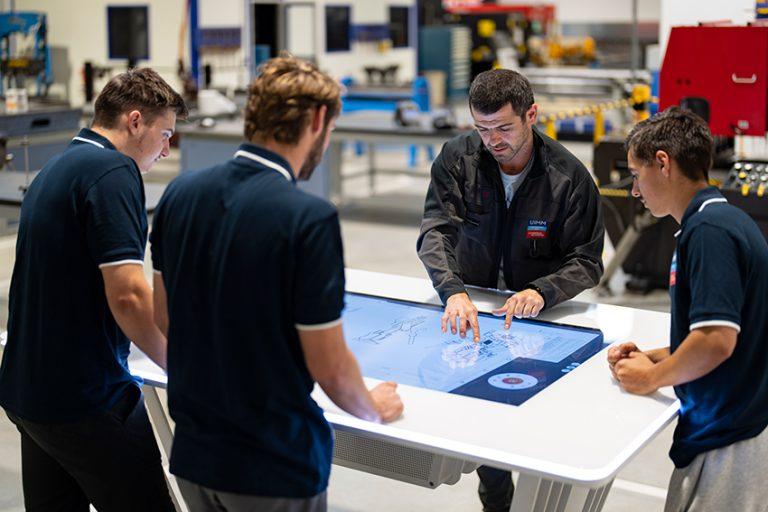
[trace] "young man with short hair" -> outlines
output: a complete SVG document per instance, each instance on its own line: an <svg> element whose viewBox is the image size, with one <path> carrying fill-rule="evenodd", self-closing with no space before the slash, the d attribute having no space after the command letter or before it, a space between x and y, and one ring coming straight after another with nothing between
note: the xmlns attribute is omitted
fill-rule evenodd
<svg viewBox="0 0 768 512"><path fill-rule="evenodd" d="M316 512L326 511L326 493L333 449L332 431L311 395L315 381L343 410L368 421L392 421L400 415L403 406L391 381L367 391L356 361L344 342L341 319L344 299L344 274L341 235L337 212L332 205L297 188L296 181L309 179L328 145L333 123L341 108L339 84L308 62L283 56L264 63L250 88L245 114L245 141L228 162L211 168L183 173L169 185L156 211L151 235L157 323L169 337L168 376L169 409L176 426L170 464L190 510Z"/></svg>
<svg viewBox="0 0 768 512"><path fill-rule="evenodd" d="M673 386L682 406L670 454L676 467L671 478L665 510L669 512L729 510L764 512L768 501L768 489L764 481L768 463L768 319L764 303L768 294L768 246L757 225L742 210L730 205L717 188L708 186L708 172L712 164L712 138L705 122L692 113L674 106L635 126L626 140L630 170L634 179L632 193L657 217L672 215L681 225L670 271L671 320L670 347L641 352L633 342L610 348L607 362L623 389L633 393L649 394L664 386Z"/></svg>
<svg viewBox="0 0 768 512"><path fill-rule="evenodd" d="M142 173L148 172L157 160L167 155L177 116L187 115L183 99L152 69L135 69L112 78L96 100L92 127L82 129L63 153L50 160L33 180L23 201L9 301L8 340L0 370L0 403L21 434L22 468L25 506L29 510L60 510L88 512L90 503L103 512L130 510L174 511L165 480L160 457L138 384L127 369L130 339L160 366L165 367L166 340L153 321L152 293L143 271L147 224Z"/></svg>

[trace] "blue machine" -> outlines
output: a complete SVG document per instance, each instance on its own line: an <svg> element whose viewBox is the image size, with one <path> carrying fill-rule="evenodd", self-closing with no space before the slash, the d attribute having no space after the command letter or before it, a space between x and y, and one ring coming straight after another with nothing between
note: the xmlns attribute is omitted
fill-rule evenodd
<svg viewBox="0 0 768 512"><path fill-rule="evenodd" d="M659 98L660 74L660 70L651 70L651 95L656 98ZM651 116L655 115L659 111L659 106L658 102L651 102L649 110Z"/></svg>
<svg viewBox="0 0 768 512"><path fill-rule="evenodd" d="M411 88L378 86L357 87L352 77L346 77L341 80L342 84L347 88L347 92L342 98L342 111L345 113L363 110L395 111L399 102L406 101L414 101L421 111L428 111L430 107L429 102L429 92L427 79L422 76L414 77Z"/></svg>
<svg viewBox="0 0 768 512"><path fill-rule="evenodd" d="M398 104L406 101L415 103L421 112L428 112L430 108L429 85L427 79L422 76L416 76L413 81L410 89L398 88L375 87L354 89L354 79L350 77L343 78L341 82L348 90L342 98L342 113L346 113L364 110L389 111L396 112ZM410 167L415 167L418 147L412 144L409 148L409 157L408 162ZM429 145L427 149L429 161L434 160L434 149ZM364 151L362 143L357 143L355 147L356 154L361 155Z"/></svg>
<svg viewBox="0 0 768 512"><path fill-rule="evenodd" d="M48 87L53 81L52 67L50 53L47 43L47 32L46 17L44 13L36 12L12 12L0 14L0 95L4 95L5 87L23 86L20 77L35 77L37 86L37 96L43 96L47 93ZM11 36L15 34L22 34L34 37L34 46L32 55L21 56L11 55ZM15 79L16 83L11 82Z"/></svg>

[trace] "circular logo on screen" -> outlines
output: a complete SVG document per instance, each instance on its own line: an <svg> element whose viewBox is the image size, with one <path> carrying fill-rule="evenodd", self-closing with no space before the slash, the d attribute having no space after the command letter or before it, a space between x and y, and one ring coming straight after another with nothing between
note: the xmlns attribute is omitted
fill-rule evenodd
<svg viewBox="0 0 768 512"><path fill-rule="evenodd" d="M501 389L510 390L520 390L530 388L536 385L539 381L534 377L526 374L516 373L502 373L491 376L488 381L491 386Z"/></svg>

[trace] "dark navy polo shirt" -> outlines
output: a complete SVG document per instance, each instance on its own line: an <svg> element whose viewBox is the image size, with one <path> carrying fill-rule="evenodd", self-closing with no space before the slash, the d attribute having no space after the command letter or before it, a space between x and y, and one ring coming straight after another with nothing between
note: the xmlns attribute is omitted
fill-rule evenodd
<svg viewBox="0 0 768 512"><path fill-rule="evenodd" d="M136 385L127 368L129 341L117 325L107 304L101 267L131 262L143 263L147 232L143 181L137 165L131 158L117 151L107 139L88 129L83 129L63 153L50 160L32 182L23 200L9 300L8 339L0 372L0 406L24 419L42 424L74 421L110 408L129 385Z"/></svg>
<svg viewBox="0 0 768 512"><path fill-rule="evenodd" d="M674 387L681 402L680 416L670 454L677 467L686 467L698 454L756 436L768 426L768 312L765 305L768 294L768 246L757 225L741 210L729 204L716 188L709 187L697 193L684 214L670 273L671 315L671 352L675 351L692 330L708 326L728 326L738 331L737 342L733 355L708 374L691 382Z"/></svg>
<svg viewBox="0 0 768 512"><path fill-rule="evenodd" d="M326 490L332 457L332 432L321 410L310 396L314 384L306 365L296 327L307 329L329 327L340 322L343 305L344 278L340 227L334 206L297 188L288 163L281 156L251 144L243 144L232 160L212 168L184 173L170 184L156 209L150 238L155 272L161 272L167 295L169 319L168 384L169 410L176 424L170 470L177 476L218 491L273 497L310 497Z"/></svg>

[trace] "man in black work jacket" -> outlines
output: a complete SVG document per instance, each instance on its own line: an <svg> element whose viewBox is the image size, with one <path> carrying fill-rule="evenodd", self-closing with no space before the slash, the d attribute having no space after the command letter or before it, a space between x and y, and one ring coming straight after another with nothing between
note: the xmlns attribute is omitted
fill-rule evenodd
<svg viewBox="0 0 768 512"><path fill-rule="evenodd" d="M603 272L601 254L603 249L604 229L598 190L584 165L560 144L535 129L537 110L530 84L524 76L512 70L493 70L479 74L470 87L469 102L476 130L459 136L446 143L433 165L417 249L435 287L446 306L441 330L464 335L471 328L475 342L480 341L477 311L466 292L465 284L516 291L494 314L506 316L505 327L509 328L511 317L534 317L545 307L552 307L597 284ZM480 496L485 511L509 510L514 489L509 472L481 466L478 470L480 478Z"/></svg>

